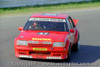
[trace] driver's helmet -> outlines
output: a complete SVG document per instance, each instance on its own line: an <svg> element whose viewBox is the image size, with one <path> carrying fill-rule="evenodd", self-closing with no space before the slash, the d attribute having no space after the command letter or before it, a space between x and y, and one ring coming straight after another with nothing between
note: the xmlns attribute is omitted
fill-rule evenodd
<svg viewBox="0 0 100 67"><path fill-rule="evenodd" d="M37 26L37 23L35 21L32 26L35 27Z"/></svg>

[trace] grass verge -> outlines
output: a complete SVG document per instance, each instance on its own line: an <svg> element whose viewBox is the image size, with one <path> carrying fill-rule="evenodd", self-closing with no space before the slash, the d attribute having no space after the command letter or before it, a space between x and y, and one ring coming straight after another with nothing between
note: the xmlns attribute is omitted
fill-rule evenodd
<svg viewBox="0 0 100 67"><path fill-rule="evenodd" d="M52 5L45 5L39 6L41 5L31 6L22 7L8 8L0 8L0 15L13 15L26 14L36 13L43 12L48 12L62 10L66 10L73 9L86 8L91 8L100 7L100 1L95 1L97 2L91 1L93 2L85 2L71 3L58 4Z"/></svg>

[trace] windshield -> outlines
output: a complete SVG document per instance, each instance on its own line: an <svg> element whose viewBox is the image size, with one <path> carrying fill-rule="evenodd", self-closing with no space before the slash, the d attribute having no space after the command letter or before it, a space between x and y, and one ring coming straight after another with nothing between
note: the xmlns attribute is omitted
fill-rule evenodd
<svg viewBox="0 0 100 67"><path fill-rule="evenodd" d="M65 23L67 22L58 22L44 21L27 21L26 26L25 24L24 30L36 30L49 31L68 31L68 28L66 24Z"/></svg>

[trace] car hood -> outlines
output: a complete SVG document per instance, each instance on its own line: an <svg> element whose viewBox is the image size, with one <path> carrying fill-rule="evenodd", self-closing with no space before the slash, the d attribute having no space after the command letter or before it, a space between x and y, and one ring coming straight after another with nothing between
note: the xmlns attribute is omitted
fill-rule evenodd
<svg viewBox="0 0 100 67"><path fill-rule="evenodd" d="M19 38L21 40L33 40L35 37L38 41L39 38L50 39L53 41L64 41L65 36L69 35L68 34L68 32L64 32L52 31L26 31L24 30L20 33Z"/></svg>

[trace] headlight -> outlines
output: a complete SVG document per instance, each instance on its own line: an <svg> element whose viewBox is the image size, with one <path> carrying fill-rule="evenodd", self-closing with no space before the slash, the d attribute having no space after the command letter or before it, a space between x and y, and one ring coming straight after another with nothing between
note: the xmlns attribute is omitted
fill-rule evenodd
<svg viewBox="0 0 100 67"><path fill-rule="evenodd" d="M18 40L17 43L17 45L22 45L27 46L28 45L27 41Z"/></svg>
<svg viewBox="0 0 100 67"><path fill-rule="evenodd" d="M65 47L65 43L63 42L54 42L53 45L53 47Z"/></svg>

